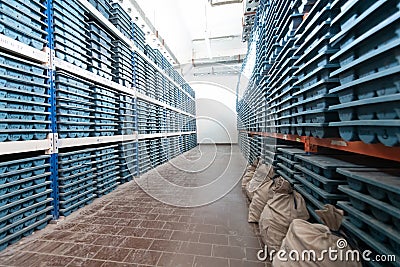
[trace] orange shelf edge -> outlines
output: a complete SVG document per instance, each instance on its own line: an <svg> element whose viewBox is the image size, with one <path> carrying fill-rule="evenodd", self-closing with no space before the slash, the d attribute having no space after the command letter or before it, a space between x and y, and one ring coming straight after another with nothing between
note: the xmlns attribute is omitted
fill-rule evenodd
<svg viewBox="0 0 400 267"><path fill-rule="evenodd" d="M305 144L307 140L307 143L312 145L324 147L344 151L376 157L395 161L400 162L400 147L388 147L381 144L367 144L360 141L354 141L348 142L340 138L319 138L287 134L273 133L261 132L245 131L241 130L240 132L244 132L251 135L256 135L266 137L271 137L291 141L300 142Z"/></svg>

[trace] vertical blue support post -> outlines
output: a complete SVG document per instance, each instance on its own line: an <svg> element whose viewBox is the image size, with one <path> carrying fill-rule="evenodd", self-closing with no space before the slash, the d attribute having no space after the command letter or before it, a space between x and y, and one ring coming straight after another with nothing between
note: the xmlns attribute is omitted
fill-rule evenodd
<svg viewBox="0 0 400 267"><path fill-rule="evenodd" d="M56 111L56 104L55 83L54 85L55 77L55 69L53 65L54 51L53 28L54 21L53 19L52 4L52 0L46 0L47 30L47 35L48 47L50 51L50 65L48 70L49 82L48 80L49 88L49 102L51 106L49 107L51 125L50 125L52 134L54 138L57 138ZM59 202L58 179L58 153L57 155L58 148L53 146L53 149L50 160L51 168L50 166L51 174L50 178L51 180L52 196L53 200L52 203L53 207L52 214L55 220L59 218ZM56 145L56 139L53 145Z"/></svg>
<svg viewBox="0 0 400 267"><path fill-rule="evenodd" d="M59 154L56 153L52 154L50 159L51 161L51 168L50 166L51 172L51 182L52 194L53 202L52 200L53 209L52 211L53 219L56 220L59 218L59 198L58 179L58 155Z"/></svg>
<svg viewBox="0 0 400 267"><path fill-rule="evenodd" d="M134 112L133 110L135 125L135 131L138 135L139 131L138 124L138 103L136 95L134 98L133 96L133 102ZM137 137L136 142L136 171L135 175L138 176L140 175L139 168L139 141ZM134 65L134 60L132 60L132 61Z"/></svg>

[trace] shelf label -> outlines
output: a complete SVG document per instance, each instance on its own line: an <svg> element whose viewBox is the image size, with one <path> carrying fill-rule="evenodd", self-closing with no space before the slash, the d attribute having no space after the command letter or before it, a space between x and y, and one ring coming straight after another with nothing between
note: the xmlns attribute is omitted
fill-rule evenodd
<svg viewBox="0 0 400 267"><path fill-rule="evenodd" d="M331 145L346 147L347 147L347 143L345 141L337 140L332 140L331 143Z"/></svg>

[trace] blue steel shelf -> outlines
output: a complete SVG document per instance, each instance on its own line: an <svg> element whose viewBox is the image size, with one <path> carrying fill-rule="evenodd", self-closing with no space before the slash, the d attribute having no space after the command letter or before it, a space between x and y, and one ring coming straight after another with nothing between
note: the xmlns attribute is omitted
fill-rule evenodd
<svg viewBox="0 0 400 267"><path fill-rule="evenodd" d="M41 139L30 142L25 151L36 151L33 166L29 166L24 154L7 153L17 161L0 162L0 250L39 229L43 228L51 219L56 220L61 216L68 216L74 211L92 202L94 198L109 193L121 183L129 181L136 176L160 165L197 145L194 117L195 112L194 91L158 50L145 45L145 34L137 25L131 22L127 14L118 3L108 5L108 1L91 0L97 13L90 4L80 0L39 0L25 1L17 0L12 3L0 1L2 47L7 53L0 52L0 138L11 136L10 149L15 143L29 143L17 139ZM138 101L135 93L135 88L143 91L145 98ZM144 130L143 140L138 141L137 133ZM45 147L44 142L36 145L34 141L46 141L49 145ZM139 51L130 43L131 36ZM46 160L39 166L34 165L42 159ZM10 14L14 15L14 21L10 20ZM143 100L147 105L143 109Z"/></svg>
<svg viewBox="0 0 400 267"><path fill-rule="evenodd" d="M381 254L397 254L400 244L398 236L399 210L398 170L391 171L387 168L393 167L399 160L400 129L399 96L399 32L400 6L398 1L392 0L365 1L320 0L310 1L260 1L248 45L248 54L242 66L242 75L239 79L237 103L239 142L243 155L250 162L259 157L275 166L277 173L288 180L305 199L310 215L320 222L315 210L323 208L326 203L335 204L344 210L346 217L343 223L343 229L366 249ZM302 146L296 153L280 145L293 147ZM244 78L248 81L245 91L240 95ZM399 266L398 261L389 266Z"/></svg>

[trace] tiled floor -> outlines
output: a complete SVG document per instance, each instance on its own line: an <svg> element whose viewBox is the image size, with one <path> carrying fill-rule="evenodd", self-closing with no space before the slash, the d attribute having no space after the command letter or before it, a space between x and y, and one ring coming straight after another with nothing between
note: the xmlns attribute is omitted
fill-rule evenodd
<svg viewBox="0 0 400 267"><path fill-rule="evenodd" d="M256 259L257 251L261 248L260 239L254 226L247 223L247 201L238 184L226 195L214 203L195 208L170 206L147 195L134 181L121 186L116 190L56 224L51 225L5 250L0 253L0 265L5 266L164 266L232 266L265 266ZM151 184L155 182L154 176L161 175L166 180L182 186L188 186L201 188L221 175L235 182L239 180L245 164L237 146L217 146L202 146L200 150L195 149L185 154L186 158L180 157L168 164L161 166L144 177ZM174 198L195 203L197 198L202 201L209 200L204 198L205 191L193 192L190 199L184 193L180 194L174 188L170 193L167 187L161 196L173 195ZM215 187L220 187L221 191L210 192L209 195L223 192L225 182L215 183ZM156 192L163 191L161 187ZM166 201L173 199L166 197ZM206 162L211 162L210 167Z"/></svg>

